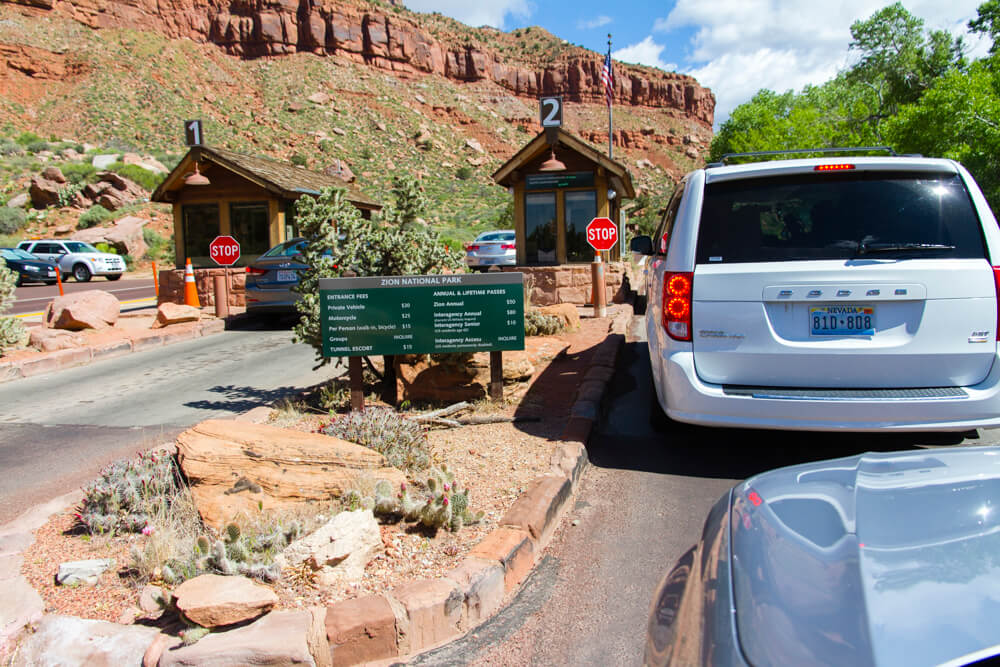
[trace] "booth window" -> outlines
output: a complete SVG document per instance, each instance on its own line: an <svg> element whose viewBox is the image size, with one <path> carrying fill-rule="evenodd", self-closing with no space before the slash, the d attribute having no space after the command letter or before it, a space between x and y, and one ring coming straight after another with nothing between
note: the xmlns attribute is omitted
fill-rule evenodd
<svg viewBox="0 0 1000 667"><path fill-rule="evenodd" d="M554 192L525 194L525 256L527 264L553 264L557 262L556 249L557 215L556 196Z"/></svg>
<svg viewBox="0 0 1000 667"><path fill-rule="evenodd" d="M247 264L266 252L270 248L269 215L267 202L243 202L230 204L230 223L231 235L240 243L241 257L237 265L242 266Z"/></svg>
<svg viewBox="0 0 1000 667"><path fill-rule="evenodd" d="M597 215L597 199L595 189L586 191L577 191L565 192L566 252L568 262L588 262L592 260L594 255L594 250L586 241L586 227Z"/></svg>
<svg viewBox="0 0 1000 667"><path fill-rule="evenodd" d="M299 236L295 214L296 210L296 202L293 200L285 200L284 203L285 225L285 241Z"/></svg>
<svg viewBox="0 0 1000 667"><path fill-rule="evenodd" d="M183 244L184 256L177 258L178 264L182 266L186 258L190 258L194 266L201 267L217 266L209 256L209 244L220 234L219 209L218 204L198 204L182 206L183 232Z"/></svg>

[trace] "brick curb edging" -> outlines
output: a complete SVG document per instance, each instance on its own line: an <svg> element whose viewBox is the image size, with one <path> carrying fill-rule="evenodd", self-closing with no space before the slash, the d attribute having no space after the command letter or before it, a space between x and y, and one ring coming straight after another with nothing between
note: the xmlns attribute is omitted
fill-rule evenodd
<svg viewBox="0 0 1000 667"><path fill-rule="evenodd" d="M577 393L565 430L551 453L549 471L532 481L494 528L475 546L456 568L441 578L411 581L383 594L364 596L309 610L310 620L296 626L306 637L289 637L289 644L305 642L316 667L337 667L409 657L459 638L500 611L506 596L517 589L540 560L576 490L588 463L586 449L590 434L599 417L631 313L627 307L613 319L609 335L599 344ZM41 599L20 574L20 552L33 541L32 531L44 523L50 515L79 500L80 490L36 509L0 529L0 582L25 585L30 605L19 605L15 617L6 619L4 605L0 605L0 658L23 627L40 619L44 611ZM166 650L177 645L177 638L161 633L149 644L141 663L151 667L159 664ZM243 421L257 421L271 410L262 405L237 418ZM293 611L268 614L299 614ZM10 530L17 523L21 530Z"/></svg>
<svg viewBox="0 0 1000 667"><path fill-rule="evenodd" d="M120 340L98 345L90 345L44 353L36 357L21 360L0 362L0 383L89 364L96 361L112 358L152 348L221 333L226 329L226 321L221 319L209 319L192 323L182 323L172 330L168 327L157 329L141 330Z"/></svg>

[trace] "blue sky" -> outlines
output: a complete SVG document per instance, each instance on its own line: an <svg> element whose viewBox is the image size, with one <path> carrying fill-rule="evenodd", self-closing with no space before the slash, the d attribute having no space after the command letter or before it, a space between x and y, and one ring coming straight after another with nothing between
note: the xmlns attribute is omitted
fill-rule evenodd
<svg viewBox="0 0 1000 667"><path fill-rule="evenodd" d="M692 75L717 95L716 123L723 121L734 107L748 100L760 87L783 91L826 81L851 63L849 27L854 20L865 19L889 3L884 0L837 0L822 2L798 0L671 0L648 2L641 0L575 0L571 2L529 0L403 0L409 9L424 12L437 11L473 26L490 25L507 31L535 24L568 41L602 53L607 49L607 33L611 33L614 60L639 63ZM983 0L904 0L904 7L925 21L927 27L961 34ZM969 35L966 40L972 56L983 55L989 46L985 41Z"/></svg>

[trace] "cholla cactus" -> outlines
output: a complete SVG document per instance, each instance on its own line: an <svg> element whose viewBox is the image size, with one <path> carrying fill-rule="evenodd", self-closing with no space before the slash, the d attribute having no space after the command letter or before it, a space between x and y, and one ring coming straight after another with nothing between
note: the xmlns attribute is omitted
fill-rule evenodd
<svg viewBox="0 0 1000 667"><path fill-rule="evenodd" d="M0 355L7 350L24 346L28 338L27 330L21 321L11 316L2 316L0 320ZM5 261L0 258L0 313L6 312L13 304L15 300L15 291L17 284L18 275L15 271L8 269Z"/></svg>

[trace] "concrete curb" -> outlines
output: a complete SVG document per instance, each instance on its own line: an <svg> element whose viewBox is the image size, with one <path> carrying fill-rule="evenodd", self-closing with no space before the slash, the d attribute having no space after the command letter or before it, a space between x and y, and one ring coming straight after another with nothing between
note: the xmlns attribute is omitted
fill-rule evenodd
<svg viewBox="0 0 1000 667"><path fill-rule="evenodd" d="M549 471L532 481L499 522L499 526L485 536L453 570L441 578L409 582L386 593L347 600L314 611L308 646L316 665L337 667L407 658L457 639L490 618L526 578L541 558L577 490L587 463L586 446L601 409L632 310L625 309L614 318L608 335L595 352L591 366L578 389L570 417L559 442L552 450ZM81 490L25 514L14 523L0 528L0 581L6 584L9 571L20 578L20 551L32 542L32 532L52 514L81 499ZM19 606L17 618L7 619L0 604L0 619L3 623L2 642L9 642L25 625L38 621L43 611L40 597L27 586L38 602ZM168 642L158 635L143 656L143 665L157 665ZM241 415L240 420L263 421L271 409L261 406ZM10 646L0 642L0 659Z"/></svg>
<svg viewBox="0 0 1000 667"><path fill-rule="evenodd" d="M182 322L175 331L168 328L139 331L120 341L43 353L36 357L15 361L0 362L0 383L11 381L71 368L144 350L220 333L225 330L226 321L219 319L210 319L192 323L191 327Z"/></svg>

